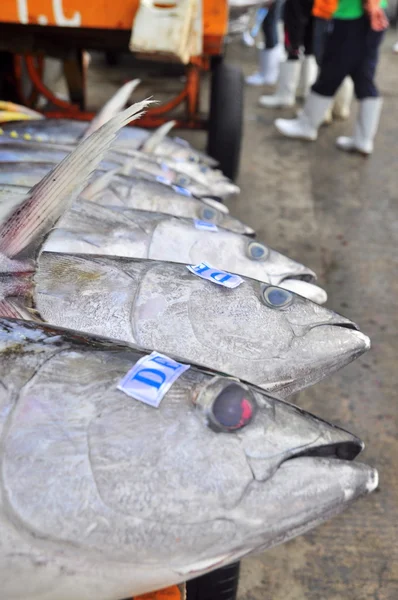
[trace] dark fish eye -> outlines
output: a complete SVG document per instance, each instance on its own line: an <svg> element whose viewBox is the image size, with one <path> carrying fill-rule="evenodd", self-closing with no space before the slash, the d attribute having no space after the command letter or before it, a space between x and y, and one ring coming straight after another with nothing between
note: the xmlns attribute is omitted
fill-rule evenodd
<svg viewBox="0 0 398 600"><path fill-rule="evenodd" d="M237 384L233 383L224 388L218 395L214 401L211 408L211 418L212 424L217 430L224 431L235 431L242 428L250 422L253 416L255 409L255 404L249 391Z"/></svg>
<svg viewBox="0 0 398 600"><path fill-rule="evenodd" d="M189 155L188 159L190 163L191 162L193 163L197 163L199 162L198 158L194 155Z"/></svg>
<svg viewBox="0 0 398 600"><path fill-rule="evenodd" d="M268 255L269 251L267 247L260 243L256 242L250 242L248 245L247 250L249 258L253 260L262 261L260 260L265 260Z"/></svg>
<svg viewBox="0 0 398 600"><path fill-rule="evenodd" d="M213 222L216 220L217 216L217 211L214 209L210 207L202 207L200 211L200 216L202 220L207 221Z"/></svg>
<svg viewBox="0 0 398 600"><path fill-rule="evenodd" d="M189 180L188 178L183 176L179 176L177 180L177 184L183 187L187 186L189 184Z"/></svg>
<svg viewBox="0 0 398 600"><path fill-rule="evenodd" d="M273 308L284 308L291 304L293 300L293 294L289 291L282 288L276 287L268 286L263 289L263 296L265 303L269 306Z"/></svg>

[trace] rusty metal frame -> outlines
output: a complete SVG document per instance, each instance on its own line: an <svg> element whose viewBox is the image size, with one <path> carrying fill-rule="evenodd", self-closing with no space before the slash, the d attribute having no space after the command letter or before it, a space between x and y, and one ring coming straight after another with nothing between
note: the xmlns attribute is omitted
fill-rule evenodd
<svg viewBox="0 0 398 600"><path fill-rule="evenodd" d="M15 75L18 82L18 92L21 103L33 108L40 94L44 96L48 102L54 105L54 109L42 112L47 117L73 119L88 121L92 119L95 113L81 109L78 105L58 98L42 81L43 71L43 57L29 54L21 55L15 55L14 65ZM150 109L140 121L141 126L149 128L157 127L170 120L170 112L185 103L185 117L176 119L178 128L206 129L208 121L199 115L199 99L201 74L209 69L209 59L205 57L199 57L193 59L186 67L186 81L182 90L173 98L159 106ZM27 98L23 93L21 85L22 67L23 60L25 62L28 75L33 87L33 91ZM81 80L84 86L86 77L83 69Z"/></svg>

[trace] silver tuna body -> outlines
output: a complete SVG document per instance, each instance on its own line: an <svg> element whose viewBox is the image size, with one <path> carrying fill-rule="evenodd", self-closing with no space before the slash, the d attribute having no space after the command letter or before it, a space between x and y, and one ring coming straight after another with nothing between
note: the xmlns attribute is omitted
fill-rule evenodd
<svg viewBox="0 0 398 600"><path fill-rule="evenodd" d="M102 166L106 169L112 169L118 167L123 167L127 175L130 169L137 170L167 183L186 187L194 194L198 196L213 196L223 198L227 198L239 193L239 188L224 176L218 172L205 165L201 167L195 163L186 163L182 161L174 161L170 158L163 159L154 155L133 151L113 149L108 152ZM58 144L47 145L30 142L8 140L0 145L0 162L19 162L23 161L40 163L47 162L55 164L59 162L77 146L71 145L62 146Z"/></svg>
<svg viewBox="0 0 398 600"><path fill-rule="evenodd" d="M253 236L254 230L229 214L227 207L219 202L210 198L196 198L185 189L178 186L169 186L153 180L146 179L138 175L124 176L114 172L106 173L97 172L92 180L94 185L88 187L80 196L84 199L106 206L116 206L161 213L181 217L201 220L241 234ZM27 176L25 182L32 185L21 186L25 178L10 170L10 180L15 181L16 185L1 183L1 173L0 177L0 196L15 192L22 193L27 193L31 187L41 179L41 170L37 172L37 179L31 174ZM5 168L2 175L6 175ZM104 180L101 186L100 180Z"/></svg>
<svg viewBox="0 0 398 600"><path fill-rule="evenodd" d="M34 324L0 320L0 417L2 480L0 495L0 571L2 600L116 600L177 583L282 542L309 529L344 509L348 504L377 486L377 472L368 466L352 462L363 446L357 438L265 393L232 380L191 367L170 388L158 409L139 403L116 387L142 353L117 344ZM224 429L225 409L231 406L251 408L251 416L236 430Z"/></svg>
<svg viewBox="0 0 398 600"><path fill-rule="evenodd" d="M23 140L46 144L75 144L83 137L88 126L86 122L60 119L46 119L42 121L27 121L15 123L6 123L1 126L3 132L0 136L0 142L11 140L22 138ZM192 147L188 142L179 138L165 137L156 146L153 151L156 155L172 157L179 160L199 162L212 166L216 164L214 159ZM119 132L115 146L124 149L138 150L148 140L152 132L142 128L129 126Z"/></svg>
<svg viewBox="0 0 398 600"><path fill-rule="evenodd" d="M276 285L280 284L286 279L293 278L315 281L315 275L312 270L268 247L238 234L221 229L217 233L196 229L191 221L161 214L114 207L110 209L87 202L79 201L62 217L44 245L44 250L58 252L93 254L102 254L135 258L146 258L191 264L197 264L205 261L218 268Z"/></svg>
<svg viewBox="0 0 398 600"><path fill-rule="evenodd" d="M370 341L351 321L296 294L248 278L236 289L227 289L193 275L184 265L144 260L121 259L116 257L78 256L43 252L34 279L33 299L35 308L42 319L52 324L132 342L142 347L182 357L186 360L216 369L260 386L280 397L285 397L317 382L355 359L369 348ZM273 301L272 290L276 290L278 305Z"/></svg>

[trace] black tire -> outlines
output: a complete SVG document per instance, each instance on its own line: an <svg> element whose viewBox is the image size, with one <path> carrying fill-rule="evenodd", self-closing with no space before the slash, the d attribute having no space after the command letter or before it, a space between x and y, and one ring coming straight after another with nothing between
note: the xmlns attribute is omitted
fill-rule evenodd
<svg viewBox="0 0 398 600"><path fill-rule="evenodd" d="M119 63L119 56L117 52L110 51L106 51L108 52L105 52L105 60L107 65L111 67L113 66L117 66Z"/></svg>
<svg viewBox="0 0 398 600"><path fill-rule="evenodd" d="M230 65L221 60L214 63L212 76L207 153L218 161L221 169L225 175L234 180L238 175L243 124L243 104L244 88L243 75L240 68Z"/></svg>
<svg viewBox="0 0 398 600"><path fill-rule="evenodd" d="M240 562L219 569L187 582L186 586L187 594L187 600L236 600L239 580Z"/></svg>
<svg viewBox="0 0 398 600"><path fill-rule="evenodd" d="M0 52L0 97L2 100L14 102L20 102L17 90L17 84L14 73L13 54L9 52Z"/></svg>

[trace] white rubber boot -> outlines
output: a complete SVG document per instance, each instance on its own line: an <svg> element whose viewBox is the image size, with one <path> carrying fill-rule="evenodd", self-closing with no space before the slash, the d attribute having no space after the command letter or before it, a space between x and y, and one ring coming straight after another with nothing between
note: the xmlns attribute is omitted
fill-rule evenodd
<svg viewBox="0 0 398 600"><path fill-rule="evenodd" d="M264 107L270 108L281 107L290 107L295 105L295 94L300 73L300 62L297 60L289 60L280 64L280 69L276 92L272 95L264 95L259 98L259 104Z"/></svg>
<svg viewBox="0 0 398 600"><path fill-rule="evenodd" d="M258 71L247 77L245 80L248 85L255 86L259 86L264 85L264 79L267 69L267 65L268 61L267 52L264 48L258 51Z"/></svg>
<svg viewBox="0 0 398 600"><path fill-rule="evenodd" d="M276 119L275 126L281 134L287 137L312 141L317 140L318 129L322 122L328 109L332 104L334 98L319 95L311 90L307 98L301 114L297 119Z"/></svg>
<svg viewBox="0 0 398 600"><path fill-rule="evenodd" d="M318 67L314 55L309 55L304 57L301 63L301 70L299 82L296 94L297 98L304 99L306 98L310 91L310 89L315 82L318 74Z"/></svg>
<svg viewBox="0 0 398 600"><path fill-rule="evenodd" d="M338 90L335 96L333 105L332 110L333 117L344 120L349 118L351 106L354 90L354 85L352 80L350 77L346 77L343 81Z"/></svg>
<svg viewBox="0 0 398 600"><path fill-rule="evenodd" d="M353 137L348 137L342 136L336 139L336 143L339 149L349 152L358 152L365 155L370 155L373 151L374 144L373 143L378 127L382 106L382 99L378 97L376 98L371 97L360 101L358 114Z"/></svg>
<svg viewBox="0 0 398 600"><path fill-rule="evenodd" d="M270 85L274 85L278 79L280 58L280 48L278 45L271 49L264 49L259 51L259 71L246 78L246 83L253 86Z"/></svg>

